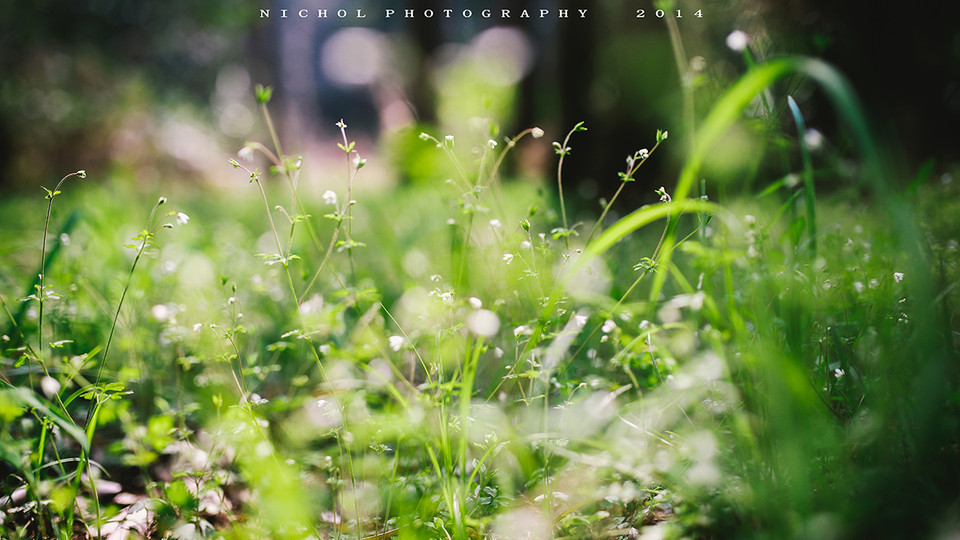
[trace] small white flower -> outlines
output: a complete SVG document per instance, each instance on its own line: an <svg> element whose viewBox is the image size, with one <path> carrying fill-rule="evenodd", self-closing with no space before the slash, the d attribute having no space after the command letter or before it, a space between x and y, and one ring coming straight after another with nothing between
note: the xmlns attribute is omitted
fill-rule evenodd
<svg viewBox="0 0 960 540"><path fill-rule="evenodd" d="M837 368L834 371L834 376L839 379L840 378L844 376L845 372L843 369Z"/></svg>
<svg viewBox="0 0 960 540"><path fill-rule="evenodd" d="M514 328L514 334L517 338L522 335L529 335L532 333L532 329L526 325L522 325Z"/></svg>
<svg viewBox="0 0 960 540"><path fill-rule="evenodd" d="M726 44L732 51L740 52L746 49L750 39L746 33L740 30L735 30L728 35L726 39Z"/></svg>
<svg viewBox="0 0 960 540"><path fill-rule="evenodd" d="M322 198L324 203L330 205L337 205L337 195L333 190L328 190L323 193Z"/></svg>
<svg viewBox="0 0 960 540"><path fill-rule="evenodd" d="M531 132L532 137L535 138L540 138L544 136L544 132L541 128L537 127L534 127Z"/></svg>
<svg viewBox="0 0 960 540"><path fill-rule="evenodd" d="M47 397L51 397L59 393L61 388L61 384L55 379L49 376L44 376L41 380L40 385L43 392Z"/></svg>
<svg viewBox="0 0 960 540"><path fill-rule="evenodd" d="M164 304L157 304L152 307L151 311L153 318L160 322L163 322L169 319L172 314L168 306Z"/></svg>
<svg viewBox="0 0 960 540"><path fill-rule="evenodd" d="M435 275L431 275L430 280L433 282L437 283L442 281L443 280L442 276L438 274L433 274Z"/></svg>
<svg viewBox="0 0 960 540"><path fill-rule="evenodd" d="M396 352L400 350L404 343L404 337L397 335L393 335L388 338L389 345L392 350Z"/></svg>
<svg viewBox="0 0 960 540"><path fill-rule="evenodd" d="M198 333L200 332L203 327L203 323L195 323L192 327L193 332Z"/></svg>
<svg viewBox="0 0 960 540"><path fill-rule="evenodd" d="M904 273L900 272L895 272L893 275L895 282L899 283L900 282L904 279Z"/></svg>
<svg viewBox="0 0 960 540"><path fill-rule="evenodd" d="M499 329L500 325L500 320L498 316L491 311L483 309L479 309L468 316L466 320L467 327L474 333L480 336L489 337L495 335Z"/></svg>
<svg viewBox="0 0 960 540"><path fill-rule="evenodd" d="M809 128L811 129L807 129L804 135L804 142L811 150L815 150L819 149L822 145L824 140L822 133L817 130L813 128Z"/></svg>
<svg viewBox="0 0 960 540"><path fill-rule="evenodd" d="M481 309L483 305L482 301L478 298L474 297L469 297L468 301L473 308L476 309Z"/></svg>
<svg viewBox="0 0 960 540"><path fill-rule="evenodd" d="M490 227L496 230L501 228L502 224L501 223L498 219L491 219L489 222Z"/></svg>
<svg viewBox="0 0 960 540"><path fill-rule="evenodd" d="M251 145L244 145L237 153L238 157L244 161L248 162L253 162L254 158L254 151Z"/></svg>
<svg viewBox="0 0 960 540"><path fill-rule="evenodd" d="M532 248L532 244L529 241L525 240L523 241L522 241L520 245L521 249L528 249Z"/></svg>
<svg viewBox="0 0 960 540"><path fill-rule="evenodd" d="M178 224L183 225L187 224L189 220L190 219L188 215L182 212L177 212L176 215L176 220Z"/></svg>
<svg viewBox="0 0 960 540"><path fill-rule="evenodd" d="M160 205L164 204L167 202L167 198L162 196L159 199L157 204Z"/></svg>
<svg viewBox="0 0 960 540"><path fill-rule="evenodd" d="M502 258L502 260L507 263L505 264L510 264L513 260L514 259L514 255L509 253L505 253Z"/></svg>
<svg viewBox="0 0 960 540"><path fill-rule="evenodd" d="M452 135L446 135L445 138L445 142L447 146L452 148L454 144L454 136Z"/></svg>
<svg viewBox="0 0 960 540"><path fill-rule="evenodd" d="M581 328L586 325L588 318L586 315L582 315L578 314L574 315L573 319L576 326L581 327Z"/></svg>
<svg viewBox="0 0 960 540"><path fill-rule="evenodd" d="M487 146L491 149L495 149L497 147L498 143L493 139L489 139L487 142Z"/></svg>
<svg viewBox="0 0 960 540"><path fill-rule="evenodd" d="M258 393L253 393L250 397L250 402L256 406L265 404L269 402L269 400L262 397Z"/></svg>
<svg viewBox="0 0 960 540"><path fill-rule="evenodd" d="M668 131L663 131L662 134L661 140L666 140L668 137Z"/></svg>
<svg viewBox="0 0 960 540"><path fill-rule="evenodd" d="M645 148L641 149L637 152L637 157L640 159L645 159L649 157L649 153L648 149Z"/></svg>
<svg viewBox="0 0 960 540"><path fill-rule="evenodd" d="M616 329L617 327L616 323L612 320L608 319L604 323L601 329L603 333L609 333Z"/></svg>
<svg viewBox="0 0 960 540"><path fill-rule="evenodd" d="M421 132L419 136L419 139L425 141L429 140L431 137L430 135L424 132Z"/></svg>

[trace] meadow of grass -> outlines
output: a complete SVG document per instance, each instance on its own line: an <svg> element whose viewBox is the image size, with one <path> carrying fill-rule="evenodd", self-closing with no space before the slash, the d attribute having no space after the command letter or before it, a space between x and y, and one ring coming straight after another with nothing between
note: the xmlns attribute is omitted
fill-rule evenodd
<svg viewBox="0 0 960 540"><path fill-rule="evenodd" d="M957 187L946 170L895 179L872 138L852 92L832 68L810 59L786 58L755 65L717 100L695 131L638 134L637 148L597 216L584 215L564 199L563 160L572 159L589 121L548 137L534 126L511 137L489 124L455 138L425 126L418 142L434 156L439 179L416 179L379 194L357 190L367 164L347 125L330 126L343 159L340 188L312 197L299 187L310 164L284 149L270 122L270 89L256 89L269 141L249 144L225 166L237 174L229 190L177 187L174 194L146 194L128 179L76 174L37 196L0 201L3 321L0 403L0 523L3 538L884 538L951 537L960 527ZM750 107L758 130L787 140L785 169L747 190L730 181L720 190L700 174L714 147ZM775 83L794 74L816 81L839 113L842 140L825 147L806 137L801 107ZM613 208L620 190L640 189L644 163L670 144L689 145L675 184L657 190L658 202L621 215ZM501 176L518 144L553 147L557 175L540 185Z"/></svg>

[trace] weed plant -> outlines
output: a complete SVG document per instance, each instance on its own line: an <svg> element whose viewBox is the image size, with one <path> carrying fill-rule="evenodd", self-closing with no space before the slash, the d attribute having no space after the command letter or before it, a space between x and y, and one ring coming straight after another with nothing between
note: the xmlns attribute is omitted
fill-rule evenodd
<svg viewBox="0 0 960 540"><path fill-rule="evenodd" d="M342 188L312 201L299 193L304 159L286 153L270 118L270 88L255 89L271 144L249 142L231 162L247 189L224 206L201 204L165 214L161 197L125 252L110 246L126 228L128 197L112 203L99 187L83 193L66 221L51 210L65 181L47 193L47 211L38 249L13 236L4 241L0 292L6 319L0 397L0 522L4 538L636 538L836 538L933 537L956 529L959 480L957 306L958 256L952 182L901 189L874 144L850 88L832 68L814 60L790 57L755 63L713 106L697 128L692 110L684 118L688 155L675 186L657 190L660 201L613 220L608 212L622 191L641 185L644 163L672 141L665 130L643 136L594 223L572 222L564 198L563 162L574 158L580 122L556 142L556 197L500 175L517 144L545 144L539 127L505 138L492 122L460 139L424 128L420 140L452 163L456 175L435 187L399 187L387 195L357 195L365 163L343 120L336 127L344 164ZM751 196L712 201L700 170L715 144L760 95L764 127L790 125L799 162ZM856 183L825 195L814 193L817 175L800 105L776 84L789 75L814 80L832 101L857 152ZM3 202L6 230L28 233L40 207Z"/></svg>

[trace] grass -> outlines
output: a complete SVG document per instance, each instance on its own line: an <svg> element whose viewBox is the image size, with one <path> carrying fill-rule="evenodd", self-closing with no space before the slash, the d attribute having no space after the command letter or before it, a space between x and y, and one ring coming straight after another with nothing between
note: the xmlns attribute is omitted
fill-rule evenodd
<svg viewBox="0 0 960 540"><path fill-rule="evenodd" d="M815 59L789 57L756 63L710 107L695 134L675 187L658 190L660 202L608 220L620 191L642 185L644 163L672 141L664 130L636 142L652 147L634 152L598 218L583 226L564 204L563 161L575 158L577 124L557 143L556 194L500 176L518 143L547 145L539 127L497 141L490 126L457 138L425 130L419 141L450 162L455 177L438 187L415 182L378 195L359 190L365 163L342 120L335 131L345 164L340 190L313 200L300 193L303 158L285 153L269 114L270 90L259 86L255 93L271 143L249 143L235 160L237 187L227 194L187 193L139 211L149 217L141 230L131 217L146 197L117 183L67 185L69 192L48 191L46 221L40 200L3 201L0 292L5 314L0 399L0 522L4 538L118 538L127 533L148 538L474 538L478 537L815 538L934 537L956 528L959 478L957 304L956 185L919 178L908 191L892 176L842 75ZM799 164L778 173L803 177L798 184L772 178L756 194L709 201L712 184L699 176L715 145L760 94L788 105ZM779 91L777 81L796 75L817 82L834 105L860 164L855 184L814 191L821 155L807 146L801 105ZM765 130L781 121L766 105Z"/></svg>

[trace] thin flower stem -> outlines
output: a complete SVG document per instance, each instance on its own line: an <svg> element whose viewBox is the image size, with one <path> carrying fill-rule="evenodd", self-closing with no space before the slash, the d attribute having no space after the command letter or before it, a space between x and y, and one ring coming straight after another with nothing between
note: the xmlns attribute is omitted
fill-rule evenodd
<svg viewBox="0 0 960 540"><path fill-rule="evenodd" d="M52 211L53 200L60 193L60 189L66 180L71 177L85 178L86 175L84 170L79 170L63 177L52 191L47 190L47 194L48 206L46 214L43 234L42 239L39 280L39 284L37 289L38 309L38 326L37 335L38 347L36 352L39 355L43 353L43 312L45 295L45 276L46 250L47 238Z"/></svg>
<svg viewBox="0 0 960 540"><path fill-rule="evenodd" d="M597 232L608 212L627 183L629 181L623 180L614 195L605 206L600 216L596 221L584 244L587 245ZM639 169L657 149L662 141L661 138L652 148L652 149L643 156L630 168L626 174L626 178L632 178Z"/></svg>
<svg viewBox="0 0 960 540"><path fill-rule="evenodd" d="M140 242L133 262L127 275L126 281L116 308L111 326L98 369L94 385L94 389L99 387L104 367L108 358L114 334L117 327L121 310L125 300L126 295L129 290L135 270L143 253L153 237L159 229L158 227L151 231L151 227L154 223L156 212L161 205L167 200L160 198L151 211L146 223L146 227L138 238ZM93 405L93 401L91 401L91 408Z"/></svg>

